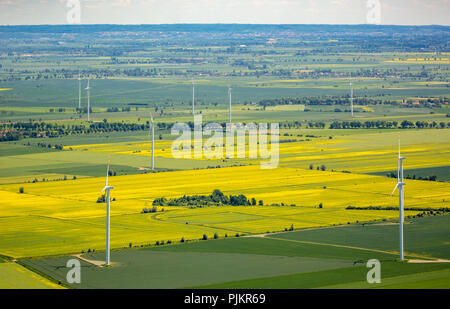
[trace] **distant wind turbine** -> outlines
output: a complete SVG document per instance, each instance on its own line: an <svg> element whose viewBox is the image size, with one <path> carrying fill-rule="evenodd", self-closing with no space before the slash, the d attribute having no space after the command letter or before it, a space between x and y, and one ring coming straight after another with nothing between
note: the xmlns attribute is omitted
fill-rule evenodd
<svg viewBox="0 0 450 309"><path fill-rule="evenodd" d="M404 212L404 197L403 186L407 184L403 182L403 162L406 158L401 156L400 151L400 140L399 140L398 163L397 183L391 195L393 195L397 188L398 188L399 194L399 224L400 253L400 259L404 261L404 255L403 234Z"/></svg>
<svg viewBox="0 0 450 309"><path fill-rule="evenodd" d="M87 92L87 120L89 123L90 119L90 88L91 90L90 85L90 80L88 79L87 87L85 89Z"/></svg>
<svg viewBox="0 0 450 309"><path fill-rule="evenodd" d="M107 209L106 222L106 255L105 266L109 266L110 264L110 190L115 188L113 187L108 185L109 167L109 162L108 162L105 186L101 192L105 192L106 198Z"/></svg>
<svg viewBox="0 0 450 309"><path fill-rule="evenodd" d="M351 115L352 117L354 116L353 112L354 114L353 107L353 92L352 83L350 80L350 94L351 98L350 96L351 106Z"/></svg>
<svg viewBox="0 0 450 309"><path fill-rule="evenodd" d="M151 132L152 136L151 157L151 170L154 170L154 122L152 114L151 116Z"/></svg>
<svg viewBox="0 0 450 309"><path fill-rule="evenodd" d="M232 121L231 113L232 99L232 95L231 93L232 89L230 86L228 90L229 98L229 122L231 125Z"/></svg>
<svg viewBox="0 0 450 309"><path fill-rule="evenodd" d="M78 109L81 109L81 77L80 72L79 70L78 79L78 90L79 90L78 92L79 96L78 105Z"/></svg>

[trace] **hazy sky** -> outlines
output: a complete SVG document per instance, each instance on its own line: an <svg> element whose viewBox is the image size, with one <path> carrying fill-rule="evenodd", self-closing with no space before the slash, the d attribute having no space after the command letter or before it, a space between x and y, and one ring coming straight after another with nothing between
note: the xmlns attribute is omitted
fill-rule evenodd
<svg viewBox="0 0 450 309"><path fill-rule="evenodd" d="M360 24L377 21L382 24L418 25L431 24L450 25L450 0L0 0L0 24L67 24L69 20L75 20L67 17L71 9L67 7L68 3L80 3L80 20L82 24L149 24L172 23L255 23L280 24L284 23L297 24ZM378 8L379 15L374 14Z"/></svg>

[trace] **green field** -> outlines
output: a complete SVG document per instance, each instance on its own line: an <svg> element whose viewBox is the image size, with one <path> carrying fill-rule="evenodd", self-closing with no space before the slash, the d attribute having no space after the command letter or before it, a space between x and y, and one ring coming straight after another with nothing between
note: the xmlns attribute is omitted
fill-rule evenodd
<svg viewBox="0 0 450 309"><path fill-rule="evenodd" d="M351 289L386 288L391 289L398 288L405 289L410 288L415 289L438 288L445 289L449 288L449 266L441 264L407 264L389 261L383 261L381 264L381 274L382 278L380 284L369 284L365 279L368 269L363 266L356 266L331 270L327 270L300 274L288 275L249 280L235 281L220 284L199 286L194 288L217 289L271 289L275 288L284 289Z"/></svg>
<svg viewBox="0 0 450 309"><path fill-rule="evenodd" d="M268 235L269 238L273 237L295 241L305 241L329 243L366 248L379 249L389 251L396 251L398 248L398 224L382 223L358 225L348 227L331 229L322 229L289 233L277 235ZM450 248L447 238L450 232L450 216L433 216L419 219L406 219L404 227L405 238L404 236L405 255L409 253L439 258L450 259Z"/></svg>
<svg viewBox="0 0 450 309"><path fill-rule="evenodd" d="M364 226L365 232L361 232L361 225L342 227L316 229L278 234L270 234L265 237L245 237L197 242L148 248L113 251L111 256L114 264L110 269L104 269L81 260L82 284L71 284L73 288L240 288L248 289L263 288L269 289L326 288L448 288L450 284L449 277L450 263L408 263L398 261L396 250L383 242L397 233L385 225ZM413 220L412 224L406 225L406 257L421 256L447 258L448 254L447 236L450 216L432 216ZM65 264L71 256L50 258L21 260L27 265L57 280L64 282L67 271ZM382 284L368 284L365 279L368 270L365 266L367 260L375 258L381 261ZM104 253L84 254L88 260L104 260Z"/></svg>
<svg viewBox="0 0 450 309"><path fill-rule="evenodd" d="M414 178L423 177L428 177L433 175L436 176L436 177L438 181L442 181L449 182L450 180L450 167L448 166L442 166L438 167L423 168L413 169L405 169L404 171L405 177L411 176L409 177L417 176ZM388 171L372 173L375 175L379 175L384 176L393 172L395 176L396 170L391 170L393 171Z"/></svg>

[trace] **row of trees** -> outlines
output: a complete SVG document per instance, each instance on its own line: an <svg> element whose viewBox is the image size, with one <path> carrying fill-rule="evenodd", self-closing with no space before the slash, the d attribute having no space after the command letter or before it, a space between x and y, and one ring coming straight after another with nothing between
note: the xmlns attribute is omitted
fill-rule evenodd
<svg viewBox="0 0 450 309"><path fill-rule="evenodd" d="M98 122L87 124L67 125L55 123L39 122L28 122L6 123L0 124L0 142L9 141L16 141L22 138L51 138L69 135L76 135L98 133L121 132L149 130L150 124L148 121L144 124L119 122L109 123L105 118L103 122ZM374 121L364 121L354 120L352 121L333 121L329 126L330 129L393 129L397 128L406 129L415 128L419 129L434 128L450 128L450 122L441 122L415 121L403 120L403 122L378 120ZM279 124L281 129L302 128L302 121L286 121ZM327 123L320 121L309 121L305 123L305 127L310 128L325 128ZM156 127L160 130L169 130L174 123L158 122ZM189 121L187 124L193 129L194 123ZM226 128L226 123L222 123L222 127ZM306 135L306 137L315 137L317 136ZM58 149L58 145L54 146Z"/></svg>
<svg viewBox="0 0 450 309"><path fill-rule="evenodd" d="M121 107L120 109L117 107L110 107L105 111L110 112L129 112L131 111L131 107ZM138 110L137 106L136 109L137 110Z"/></svg>
<svg viewBox="0 0 450 309"><path fill-rule="evenodd" d="M70 135L75 135L97 133L121 132L149 130L149 124L141 124L120 122L110 123L104 121L102 122L98 122L87 125L82 124L76 125L68 125L52 123L38 122L21 122L0 124L0 142L7 141L14 141L19 140L22 138L52 138Z"/></svg>
<svg viewBox="0 0 450 309"><path fill-rule="evenodd" d="M264 107L266 106L289 105L326 105L330 106L335 105L351 105L350 96L325 96L323 97L307 97L293 98L289 97L287 98L269 99L265 99L258 102L259 105ZM354 98L354 104L357 105L382 104L398 104L396 101L376 99L370 98L360 97L358 98Z"/></svg>
<svg viewBox="0 0 450 309"><path fill-rule="evenodd" d="M398 211L400 209L397 207L389 207L375 206L359 207L353 206L349 206L345 208L348 210L394 210ZM438 208L429 208L431 207L423 208L416 207L414 208L404 208L405 211L421 211L428 212L432 214L435 212L450 212L450 208L446 207Z"/></svg>
<svg viewBox="0 0 450 309"><path fill-rule="evenodd" d="M326 166L322 164L322 165L319 166L319 164L316 168L316 170L326 171ZM310 170L313 170L314 169L314 165L312 164L310 164L309 167Z"/></svg>
<svg viewBox="0 0 450 309"><path fill-rule="evenodd" d="M416 174L413 174L412 176L408 174L405 178L408 179L418 180L433 181L437 181L437 177L436 175L424 176L417 176L416 178ZM395 173L391 172L392 173L387 174L387 177L393 178L397 178L397 176Z"/></svg>
<svg viewBox="0 0 450 309"><path fill-rule="evenodd" d="M278 98L264 99L258 102L259 105L264 107L268 106L287 105L325 105L329 106L338 105L350 106L350 95L344 96L333 96L311 97L302 97L294 98L290 97L284 98ZM357 97L352 100L355 105L365 105L363 106L372 105L404 105L410 107L420 107L439 106L444 104L450 100L444 97L442 98L427 98L414 101L412 100L400 101L385 99L376 99L372 97L365 96L363 97Z"/></svg>
<svg viewBox="0 0 450 309"><path fill-rule="evenodd" d="M416 128L420 129L429 128L439 128L443 129L446 128L450 128L450 122L442 122L438 123L434 121L433 122L421 121L412 122L407 120L403 120L402 122L394 121L386 121L382 120L372 121L366 121L362 122L357 120L351 121L333 121L328 128L333 129L357 129L361 128L370 129L382 129L403 128L401 129Z"/></svg>

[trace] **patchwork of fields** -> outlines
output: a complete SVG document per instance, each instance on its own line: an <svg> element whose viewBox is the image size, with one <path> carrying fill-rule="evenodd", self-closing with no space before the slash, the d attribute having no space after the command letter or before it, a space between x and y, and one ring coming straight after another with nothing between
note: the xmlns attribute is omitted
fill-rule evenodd
<svg viewBox="0 0 450 309"><path fill-rule="evenodd" d="M9 26L1 27L0 92L0 288L337 288L372 288L366 282L366 261L375 257L382 262L382 288L448 288L450 275L449 226L450 191L449 54L444 41L448 36L448 27L343 26L251 25L219 25L109 26L94 25L71 29L45 26L9 32ZM191 158L175 158L170 148L178 137L170 134L173 123L193 123L193 113L202 116L203 123L236 123L279 123L279 161L276 169L260 169L260 162L269 158L249 159L250 137L246 137L246 148L233 152L242 157L227 158L226 139L216 139L219 157L193 156L194 144L189 144ZM391 196L396 181L399 139L404 160L405 190L405 257L420 260L415 264L398 261L398 192ZM105 257L106 206L102 197L107 162L110 162L111 208L111 242L113 267L96 267ZM253 206L216 206L215 201L200 207L196 195L209 195L216 189L228 195L244 195ZM82 253L82 284L66 283L66 261ZM190 206L153 206L154 199L192 197ZM150 170L151 157L150 114L155 121L155 171ZM87 121L87 78L90 84L90 122ZM259 156L266 143L262 139L258 140ZM431 259L445 259L438 263L421 263ZM204 134L203 143L211 137Z"/></svg>
<svg viewBox="0 0 450 309"><path fill-rule="evenodd" d="M352 265L356 258L365 259L376 257L384 259L383 266L389 273L383 287L446 287L448 279L446 265L408 265L399 270L391 255L397 251L397 225L389 225L399 216L396 210L346 210L348 206L366 207L371 206L391 207L398 205L398 197L390 195L397 179L384 177L388 172L396 173L397 139L401 138L403 155L407 157L404 175L428 176L434 174L441 180L447 180L450 147L449 130L367 130L283 129L280 138L280 166L273 170L261 170L258 160L240 159L209 160L205 158L190 160L172 158L170 149L173 138L165 133L156 143L156 164L158 173L149 173L150 155L147 131L130 136L118 133L105 136L85 137L69 136L52 140L65 146L63 151L16 143L2 143L0 155L0 254L16 258L51 277L64 282L65 258L22 260L28 257L38 257L95 251L89 258L102 260L105 243L105 205L96 202L104 185L105 162L111 160L111 169L121 175L110 177L110 182L115 188L112 193L111 241L114 261L120 263L105 278L94 265L81 261L87 281L82 287L89 288L104 287L119 288L123 286L114 277L130 274L136 287L161 288L197 287L224 288L232 287L337 288L368 288L360 278L365 275L365 267ZM188 207L157 207L157 213L141 214L142 208L151 208L153 200L160 197L173 198L185 195L210 194L216 188L227 194L240 194L263 201L264 206L218 206L192 209ZM408 179L405 194L407 208L449 208L450 183ZM442 233L430 235L430 225L409 231L410 224L407 220L407 253L420 256L448 258L448 246L438 240L447 236L445 223L438 229ZM0 284L5 287L58 287L15 263L2 263L1 271L13 281ZM206 252L189 252L204 242L175 246L154 247L156 242L180 244L181 239L198 241L204 234L210 239L217 235L219 244L230 244L219 249L210 241ZM144 251L129 255L129 246L163 249L150 256ZM410 244L411 237L429 236L426 248ZM360 224L378 222L381 234L366 234L371 228ZM148 279L154 268L139 260L148 261L166 270ZM298 240L295 233L271 234L292 228L305 229ZM268 238L248 240L242 236L269 232ZM223 269L230 269L230 260L243 266L235 272L223 273ZM187 262L198 275L194 281L184 270ZM369 242L375 251L354 251L353 247L366 247ZM269 241L282 257L267 255L270 250ZM316 228L337 226L332 233ZM406 211L406 216L414 216L422 211ZM237 246L234 239L248 248ZM206 264L208 273L200 271ZM161 276L169 279L161 282ZM318 170L323 165L326 171ZM172 267L175 262L180 268Z"/></svg>
<svg viewBox="0 0 450 309"><path fill-rule="evenodd" d="M135 245L145 245L164 240L178 241L183 237L187 239L200 239L204 233L211 237L216 233L222 238L225 234L232 237L237 233L263 233L269 231L281 231L292 226L302 228L378 220L398 217L397 211L376 211L346 210L346 206L396 206L397 198L390 195L396 180L378 176L288 168L280 168L272 170L262 170L257 166L238 167L111 177L110 182L115 188L112 193L112 248L126 247L131 243ZM1 185L0 192L1 231L0 254L17 257L58 254L93 249L101 250L104 246L104 227L105 205L96 203L105 178L87 178L74 180L28 184ZM154 214L139 214L143 208L150 207L154 199L160 197L178 197L183 195L208 194L218 187L226 194L243 194L263 201L265 205L284 204L293 206L216 207L193 209L167 207ZM407 207L427 207L436 208L449 207L448 193L450 185L446 183L408 180L406 193ZM19 187L24 187L24 194L19 193ZM418 213L413 211L406 214L411 215ZM320 202L324 208L318 208Z"/></svg>
<svg viewBox="0 0 450 309"><path fill-rule="evenodd" d="M448 166L450 154L450 129L442 130L422 130L377 132L373 133L366 130L357 130L350 135L342 130L335 132L331 130L285 130L287 136L280 137L281 141L291 139L295 140L291 142L283 142L279 144L280 165L285 167L306 168L311 164L315 166L325 165L329 169L349 171L357 173L387 172L396 168L397 140L401 138L403 155L408 159L405 163L405 170L423 168ZM138 141L101 144L94 144L66 146L65 148L84 153L116 154L133 156L130 160L135 160L134 156L149 157L151 153L151 142ZM156 141L155 148L155 157L172 158L171 146L172 140ZM255 164L255 160L235 159L229 163L237 162L251 164ZM249 147L247 138L245 157L249 158ZM206 161L205 152L202 158L193 161ZM226 150L224 146L223 157L226 158ZM218 161L211 160L211 165ZM191 157L195 159L192 151ZM311 134L314 138L308 138ZM236 156L240 153L235 151Z"/></svg>

